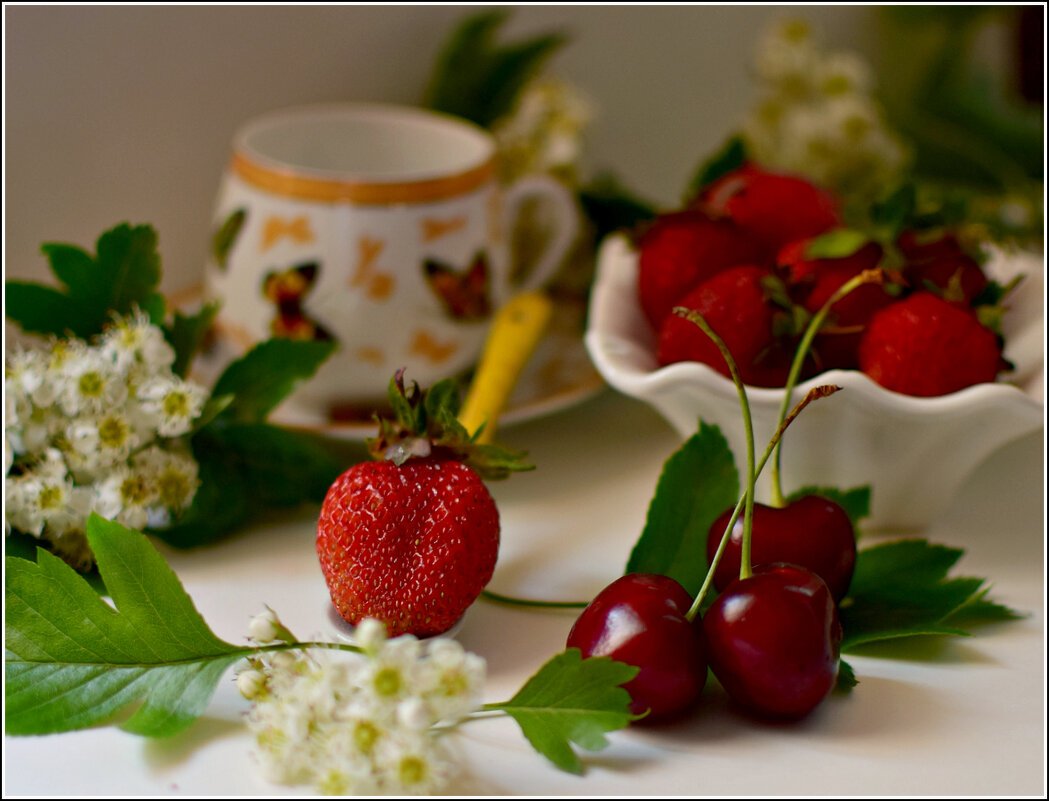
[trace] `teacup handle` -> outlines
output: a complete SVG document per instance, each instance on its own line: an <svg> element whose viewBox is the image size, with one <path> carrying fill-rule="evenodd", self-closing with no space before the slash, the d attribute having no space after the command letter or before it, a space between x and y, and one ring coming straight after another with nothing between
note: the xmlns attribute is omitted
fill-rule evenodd
<svg viewBox="0 0 1049 801"><path fill-rule="evenodd" d="M534 175L519 179L506 190L503 201L503 217L504 231L512 231L523 202L535 198L548 201L552 204L554 217L557 222L556 230L545 250L525 276L513 289L520 291L529 291L540 289L562 264L576 240L579 230L579 211L574 195L559 181L544 175Z"/></svg>

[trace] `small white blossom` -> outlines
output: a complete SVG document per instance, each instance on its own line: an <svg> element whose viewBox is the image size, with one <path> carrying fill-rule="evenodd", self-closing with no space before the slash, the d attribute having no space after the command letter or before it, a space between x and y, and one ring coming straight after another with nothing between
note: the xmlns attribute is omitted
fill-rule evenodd
<svg viewBox="0 0 1049 801"><path fill-rule="evenodd" d="M151 375L169 370L175 359L175 352L164 336L160 328L151 324L149 317L145 312L137 309L126 317L118 318L105 331L100 341L101 350L124 372L136 371L145 375Z"/></svg>
<svg viewBox="0 0 1049 801"><path fill-rule="evenodd" d="M544 77L534 81L525 88L513 110L493 124L492 129L500 155L501 178L506 184L528 174L555 173L569 177L575 169L582 150L583 135L594 114L592 103L566 82L550 77Z"/></svg>
<svg viewBox="0 0 1049 801"><path fill-rule="evenodd" d="M149 471L133 468L127 465L119 465L108 476L95 484L95 495L94 508L102 517L115 520L130 528L141 529L147 526L149 518L149 509L158 502L158 489Z"/></svg>
<svg viewBox="0 0 1049 801"><path fill-rule="evenodd" d="M140 410L156 427L157 433L163 437L175 437L189 432L195 419L200 415L207 397L204 390L191 382L182 380L173 375L165 377L155 377L147 380L136 392L136 397L140 404Z"/></svg>
<svg viewBox="0 0 1049 801"><path fill-rule="evenodd" d="M128 389L125 377L112 362L96 350L86 350L65 361L62 370L63 379L58 397L59 406L67 416L72 417L84 412L95 413L121 405L127 397Z"/></svg>

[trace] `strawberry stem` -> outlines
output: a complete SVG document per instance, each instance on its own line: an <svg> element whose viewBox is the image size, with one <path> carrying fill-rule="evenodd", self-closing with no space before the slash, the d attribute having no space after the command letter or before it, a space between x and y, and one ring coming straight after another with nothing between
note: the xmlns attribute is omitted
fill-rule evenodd
<svg viewBox="0 0 1049 801"><path fill-rule="evenodd" d="M739 397L742 411L747 451L747 480L745 498L744 527L741 556L740 579L748 578L752 571L750 553L755 477L755 452L752 417L748 397L737 366L731 353L723 341L710 327L702 315L695 311L684 307L674 307L673 312L697 325L715 343L726 362Z"/></svg>
<svg viewBox="0 0 1049 801"><path fill-rule="evenodd" d="M686 616L690 622L696 617L712 582L713 577L740 513L744 506L746 498L745 492L738 501L722 535L718 548L708 568L707 575ZM796 417L809 403L835 393L840 387L829 385L822 385L811 389L785 418L769 442L763 455L755 469L755 478L760 474L785 431Z"/></svg>
<svg viewBox="0 0 1049 801"><path fill-rule="evenodd" d="M883 274L881 269L864 270L847 281L832 294L810 321L800 341L789 372L779 413L778 425L782 426L790 407L791 396L800 376L801 370L812 343L828 315L832 306L861 285L868 283L883 283ZM781 481L781 443L777 443L771 476L771 498L773 506L782 507L786 504Z"/></svg>

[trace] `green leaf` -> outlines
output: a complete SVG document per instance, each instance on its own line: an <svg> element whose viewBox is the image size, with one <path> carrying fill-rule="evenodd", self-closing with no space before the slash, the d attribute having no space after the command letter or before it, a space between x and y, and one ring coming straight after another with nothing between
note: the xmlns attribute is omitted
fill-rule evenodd
<svg viewBox="0 0 1049 801"><path fill-rule="evenodd" d="M856 678L854 671L851 665L843 660L839 660L839 670L835 690L839 692L850 692L859 682Z"/></svg>
<svg viewBox="0 0 1049 801"><path fill-rule="evenodd" d="M1019 619L1025 616L1015 610L987 599L988 589L984 589L974 596L945 619L950 625L962 627L967 629L974 625L1003 622Z"/></svg>
<svg viewBox="0 0 1049 801"><path fill-rule="evenodd" d="M875 227L881 231L880 237L885 241L894 241L899 233L908 222L915 211L917 199L917 190L913 183L904 183L891 192L888 196L873 204L870 213L871 221Z"/></svg>
<svg viewBox="0 0 1049 801"><path fill-rule="evenodd" d="M451 34L437 59L423 103L429 108L465 118L485 128L512 109L521 91L540 69L542 65L566 40L561 34L545 35L501 47L494 42L496 35L509 16L505 10L492 10L473 15L465 19Z"/></svg>
<svg viewBox="0 0 1049 801"><path fill-rule="evenodd" d="M164 314L164 299L156 290L161 278L160 258L157 252L157 235L150 225L132 227L125 222L102 234L97 241L95 258L73 245L51 243L42 246L42 251L49 261L53 273L66 286L64 291L26 282L7 282L5 314L27 332L62 335L67 332L84 339L100 334L113 313L127 314L136 306L147 312L158 325Z"/></svg>
<svg viewBox="0 0 1049 801"><path fill-rule="evenodd" d="M248 477L238 472L238 463L222 451L212 438L203 433L192 440L194 457L198 463L200 484L190 507L171 526L151 532L154 536L175 547L190 548L207 544L221 539L265 509L259 498L252 498Z"/></svg>
<svg viewBox="0 0 1049 801"><path fill-rule="evenodd" d="M7 281L5 285L5 316L27 333L61 336L71 334L75 336L86 337L97 333L98 324L89 307L81 306L76 300L53 288L29 282Z"/></svg>
<svg viewBox="0 0 1049 801"><path fill-rule="evenodd" d="M195 315L185 315L176 309L171 325L164 327L164 335L175 351L176 357L172 367L173 372L180 377L186 377L194 357L198 351L219 309L219 303L206 303Z"/></svg>
<svg viewBox="0 0 1049 801"><path fill-rule="evenodd" d="M503 711L515 720L533 747L560 769L577 774L583 771L582 763L571 747L571 742L593 752L609 745L604 733L624 727L637 718L629 712L630 695L622 686L634 678L639 668L604 657L594 657L583 660L579 649L571 648L549 660L508 702L484 705L486 711Z"/></svg>
<svg viewBox="0 0 1049 801"><path fill-rule="evenodd" d="M335 350L335 343L327 341L296 341L280 338L273 338L257 345L243 357L229 365L219 378L212 390L212 396L233 395L235 399L222 415L246 422L261 422L279 403L313 375L319 367Z"/></svg>
<svg viewBox="0 0 1049 801"><path fill-rule="evenodd" d="M223 451L228 461L235 464L239 478L247 484L254 502L268 506L285 506L308 502L321 502L330 486L342 471L342 467L315 436L263 423L237 423L222 426L210 432L216 447Z"/></svg>
<svg viewBox="0 0 1049 801"><path fill-rule="evenodd" d="M829 487L811 486L804 487L790 494L786 499L788 503L806 495L819 495L838 504L846 513L852 522L854 529L856 529L860 520L870 515L870 506L871 490L867 485L846 490Z"/></svg>
<svg viewBox="0 0 1049 801"><path fill-rule="evenodd" d="M706 541L709 528L718 516L735 505L740 491L738 475L731 450L719 429L700 420L698 431L666 461L648 510L646 524L626 566L626 573L641 572L667 575L678 580L693 597L702 584L706 570Z"/></svg>
<svg viewBox="0 0 1049 801"><path fill-rule="evenodd" d="M144 736L170 736L191 724L205 709L223 672L250 649L236 647L217 638L203 621L170 568L142 535L92 514L87 525L87 537L116 609L105 603L85 580L58 558L41 549L36 563L14 558L6 559L5 726L8 734L41 734L79 729L101 723L132 702L143 702L121 728Z"/></svg>
<svg viewBox="0 0 1049 801"><path fill-rule="evenodd" d="M962 550L931 544L924 540L901 540L863 549L858 553L856 567L850 589L840 608L840 617L844 632L842 651L846 652L865 643L901 637L931 634L968 635L967 631L961 627L964 617L953 618L970 603L975 611L990 611L984 599L983 579L966 577L949 579L946 574L963 554Z"/></svg>
<svg viewBox="0 0 1049 801"><path fill-rule="evenodd" d="M730 138L716 153L705 160L696 170L686 190L686 201L693 199L707 186L728 173L742 166L747 160L746 146L742 137L737 135Z"/></svg>
<svg viewBox="0 0 1049 801"><path fill-rule="evenodd" d="M847 228L838 228L816 237L807 242L804 249L804 258L809 259L831 259L844 258L854 254L871 241L868 235L860 231Z"/></svg>
<svg viewBox="0 0 1049 801"><path fill-rule="evenodd" d="M592 182L579 190L579 200L585 214L594 226L594 241L599 242L606 236L614 231L631 228L653 219L657 213L654 204L639 197L625 187L615 175L606 172L597 176Z"/></svg>
<svg viewBox="0 0 1049 801"><path fill-rule="evenodd" d="M312 435L262 423L245 423L221 421L202 430L192 440L194 456L199 465L200 486L189 509L170 526L149 532L172 546L183 548L195 547L217 541L269 510L305 503L320 503L332 483L346 466L329 451L322 440Z"/></svg>

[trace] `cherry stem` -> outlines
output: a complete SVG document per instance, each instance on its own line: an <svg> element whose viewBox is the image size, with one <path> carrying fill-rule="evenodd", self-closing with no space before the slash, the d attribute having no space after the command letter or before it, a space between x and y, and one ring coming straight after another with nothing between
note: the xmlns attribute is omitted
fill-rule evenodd
<svg viewBox="0 0 1049 801"><path fill-rule="evenodd" d="M697 615L712 582L716 570L728 542L731 538L731 533L745 504L746 492L739 499L727 524L702 585L685 617L691 622ZM833 385L823 385L812 388L785 418L773 436L756 468L755 477L760 474L785 431L796 417L809 403L837 392L841 388Z"/></svg>
<svg viewBox="0 0 1049 801"><path fill-rule="evenodd" d="M517 598L500 594L484 589L481 594L482 598L494 602L514 606L519 606L535 608L551 608L556 609L561 608L566 609L570 608L574 609L587 607L589 602L581 601L548 601Z"/></svg>
<svg viewBox="0 0 1049 801"><path fill-rule="evenodd" d="M747 451L747 479L745 499L744 526L741 556L740 579L749 577L751 573L750 549L754 498L755 470L755 452L752 416L746 391L735 360L725 344L698 312L684 307L674 307L674 313L687 319L700 327L718 348L726 362L739 397L742 411Z"/></svg>
<svg viewBox="0 0 1049 801"><path fill-rule="evenodd" d="M834 304L860 286L867 283L883 283L883 270L876 268L862 271L838 288L811 319L800 342L789 371L778 419L781 426L790 408L791 396L799 378L804 361L816 336ZM782 507L786 505L781 482L781 445L777 444L771 475L771 498L773 506Z"/></svg>

